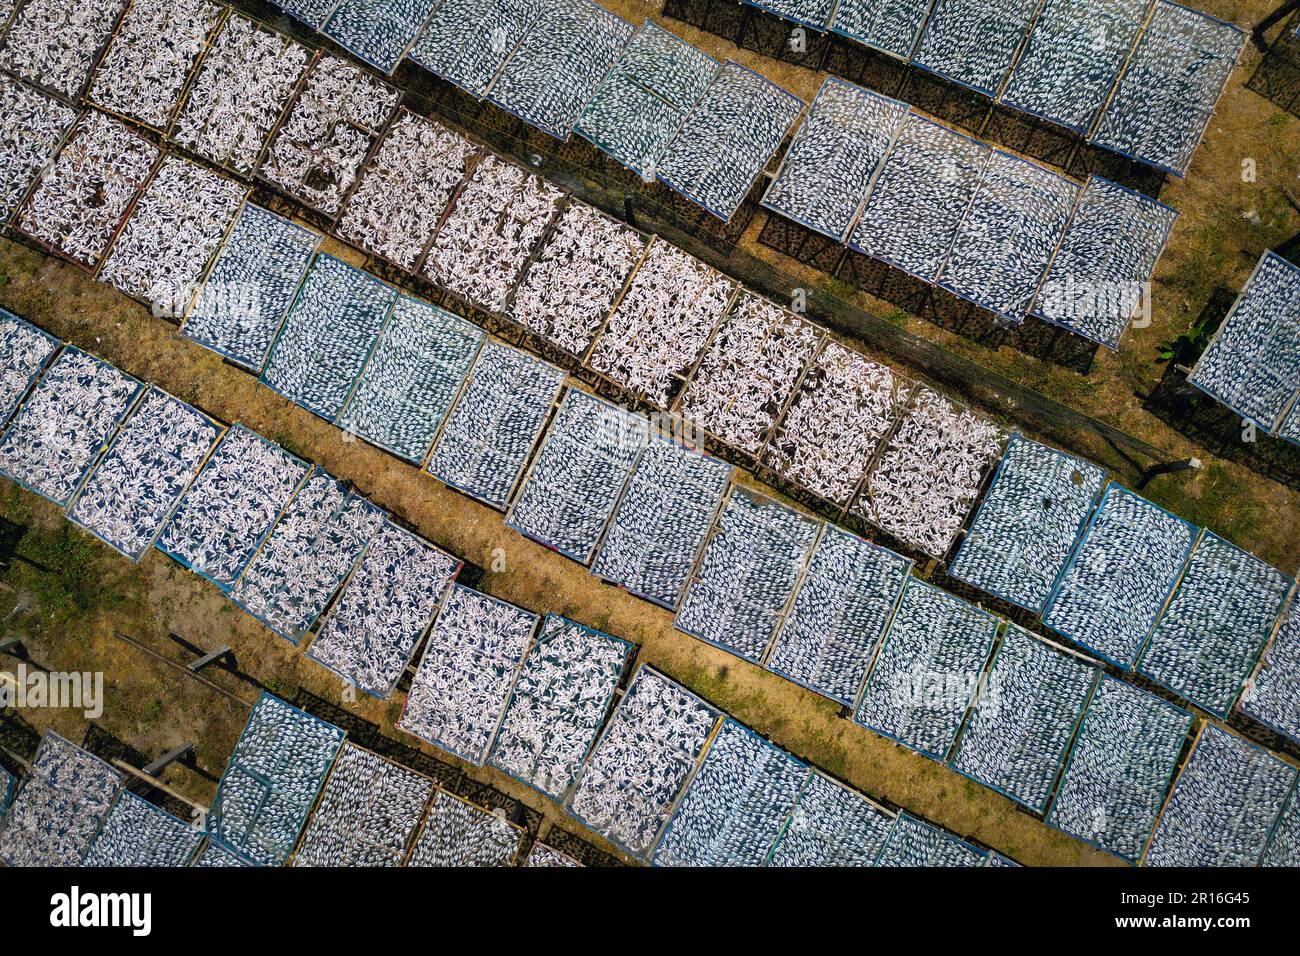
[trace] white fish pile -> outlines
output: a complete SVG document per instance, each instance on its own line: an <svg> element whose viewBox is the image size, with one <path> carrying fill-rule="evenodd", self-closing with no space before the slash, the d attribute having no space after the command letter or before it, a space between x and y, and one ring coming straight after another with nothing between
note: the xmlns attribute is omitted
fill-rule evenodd
<svg viewBox="0 0 1300 956"><path fill-rule="evenodd" d="M763 204L784 216L838 241L843 241L898 128L908 114L908 105L832 77L826 79L783 159L779 172L764 195Z"/></svg>
<svg viewBox="0 0 1300 956"><path fill-rule="evenodd" d="M444 602L461 563L449 554L389 522L372 537L362 559L310 647L308 656L368 693L383 698L389 697L410 661L437 608Z"/></svg>
<svg viewBox="0 0 1300 956"><path fill-rule="evenodd" d="M261 164L259 176L311 207L329 215L335 214L353 184L377 134L384 128L398 104L398 91L354 66L333 56L323 55L314 63L274 137Z"/></svg>
<svg viewBox="0 0 1300 956"><path fill-rule="evenodd" d="M675 682L646 666L641 667L589 756L567 807L581 821L636 857L648 855L715 724L718 712Z"/></svg>
<svg viewBox="0 0 1300 956"><path fill-rule="evenodd" d="M0 474L66 507L104 446L141 391L143 385L106 362L70 346L60 353L33 389L0 438Z"/></svg>
<svg viewBox="0 0 1300 956"><path fill-rule="evenodd" d="M774 636L799 576L807 561L821 524L772 500L734 488L704 551L703 556L673 625L677 628L752 662L758 662Z"/></svg>
<svg viewBox="0 0 1300 956"><path fill-rule="evenodd" d="M1151 7L1149 0L1048 0L1044 3L1028 40L1003 93L1003 101L1016 109L1049 119L1072 130L1088 131L1103 107Z"/></svg>
<svg viewBox="0 0 1300 956"><path fill-rule="evenodd" d="M320 240L316 234L247 202L243 207L213 265L184 328L185 336L256 372L260 372Z"/></svg>
<svg viewBox="0 0 1300 956"><path fill-rule="evenodd" d="M806 766L728 717L719 729L665 831L653 858L655 866L763 866L798 797L809 770Z"/></svg>
<svg viewBox="0 0 1300 956"><path fill-rule="evenodd" d="M7 221L21 202L37 175L51 157L77 117L76 111L10 77L0 75L0 221Z"/></svg>
<svg viewBox="0 0 1300 956"><path fill-rule="evenodd" d="M726 444L748 454L758 454L779 417L801 373L817 348L820 332L814 324L749 292L740 292L727 319L720 325L681 399L677 410L687 419L702 424L708 432Z"/></svg>
<svg viewBox="0 0 1300 956"><path fill-rule="evenodd" d="M1261 860L1261 866L1272 867L1300 867L1300 785L1292 788L1291 794L1271 836Z"/></svg>
<svg viewBox="0 0 1300 956"><path fill-rule="evenodd" d="M875 865L882 867L978 867L987 865L986 854L972 845L934 826L900 812Z"/></svg>
<svg viewBox="0 0 1300 956"><path fill-rule="evenodd" d="M982 502L949 568L949 574L1015 604L1040 613L1050 596L1055 581L1069 559L1107 476L1103 468L1014 434L1000 462L994 482Z"/></svg>
<svg viewBox="0 0 1300 956"><path fill-rule="evenodd" d="M872 455L889 430L912 386L889 369L834 341L826 340L805 374L787 410L770 438L765 463L791 482L825 500L842 507L848 504L858 487Z"/></svg>
<svg viewBox="0 0 1300 956"><path fill-rule="evenodd" d="M443 482L495 508L504 510L564 380L565 372L522 351L489 340L481 349L462 393L448 417L426 469Z"/></svg>
<svg viewBox="0 0 1300 956"><path fill-rule="evenodd" d="M366 166L344 208L337 230L340 237L408 271L415 269L430 246L442 216L479 149L464 138L433 121L402 109L383 137L373 159Z"/></svg>
<svg viewBox="0 0 1300 956"><path fill-rule="evenodd" d="M849 707L853 703L864 678L872 654L898 604L910 573L911 561L828 524L822 535L765 667Z"/></svg>
<svg viewBox="0 0 1300 956"><path fill-rule="evenodd" d="M802 111L805 103L757 73L733 61L727 61L689 114L664 154L657 173L664 182L725 221L734 214Z"/></svg>
<svg viewBox="0 0 1300 956"><path fill-rule="evenodd" d="M963 213L976 192L984 164L992 152L987 146L913 113L907 118L869 194L850 241L850 247L929 282L935 280L958 231Z"/></svg>
<svg viewBox="0 0 1300 956"><path fill-rule="evenodd" d="M527 867L580 867L584 865L570 856L542 843L538 842L532 846L523 865Z"/></svg>
<svg viewBox="0 0 1300 956"><path fill-rule="evenodd" d="M1085 184L1035 302L1033 314L1115 350L1148 282L1178 214L1176 210L1139 193L1094 175Z"/></svg>
<svg viewBox="0 0 1300 956"><path fill-rule="evenodd" d="M995 12L979 0L937 0L926 23L913 58L914 62L929 70L991 96L996 93L1012 66L1018 51L1040 6L1039 0L1005 0Z"/></svg>
<svg viewBox="0 0 1300 956"><path fill-rule="evenodd" d="M1001 621L995 616L914 578L908 584L902 600L869 673L854 721L936 760L947 759L992 647Z"/></svg>
<svg viewBox="0 0 1300 956"><path fill-rule="evenodd" d="M166 129L185 87L186 82L209 38L225 13L224 6L202 0L132 0L91 82L88 98L95 105L158 130Z"/></svg>
<svg viewBox="0 0 1300 956"><path fill-rule="evenodd" d="M11 24L0 52L0 66L74 103L80 97L101 52L108 41L127 0L27 0Z"/></svg>
<svg viewBox="0 0 1300 956"><path fill-rule="evenodd" d="M223 430L203 413L151 386L122 426L69 507L66 517L91 531L121 553L137 561L142 558Z"/></svg>
<svg viewBox="0 0 1300 956"><path fill-rule="evenodd" d="M1046 819L1049 824L1135 863L1139 859L1157 819L1193 719L1190 713L1114 678L1104 676L1087 710L1071 750L1068 765Z"/></svg>
<svg viewBox="0 0 1300 956"><path fill-rule="evenodd" d="M365 272L324 253L315 259L270 353L261 381L306 409L332 422L339 415L397 297L397 290Z"/></svg>
<svg viewBox="0 0 1300 956"><path fill-rule="evenodd" d="M794 23L808 25L818 29L828 24L835 5L835 0L756 0L755 6L776 14L783 19Z"/></svg>
<svg viewBox="0 0 1300 956"><path fill-rule="evenodd" d="M954 768L1039 813L1045 811L1053 782L1064 761L1071 737L1087 702L1098 668L1060 651L1018 626L1010 625L965 728L953 760Z"/></svg>
<svg viewBox="0 0 1300 956"><path fill-rule="evenodd" d="M1232 708L1281 611L1292 580L1254 556L1206 530L1195 546L1178 586L1144 648L1138 667L1139 671L1213 713L1223 716Z"/></svg>
<svg viewBox="0 0 1300 956"><path fill-rule="evenodd" d="M537 640L525 658L494 743L489 762L497 768L561 803L568 794L607 714L632 648L630 643L552 614L547 614Z"/></svg>
<svg viewBox="0 0 1300 956"><path fill-rule="evenodd" d="M638 459L592 567L592 573L646 599L675 609L727 486L731 470L726 463L663 438L651 440Z"/></svg>
<svg viewBox="0 0 1300 956"><path fill-rule="evenodd" d="M497 814L490 813L440 790L433 801L419 836L404 865L415 867L501 867L512 866L521 844L523 834Z"/></svg>
<svg viewBox="0 0 1300 956"><path fill-rule="evenodd" d="M872 867L891 832L893 817L865 797L816 771L810 771L798 800L767 862L770 867Z"/></svg>
<svg viewBox="0 0 1300 956"><path fill-rule="evenodd" d="M496 813L490 813L445 792L438 791L417 839L406 862L405 866L513 866L524 836L518 827L512 826Z"/></svg>
<svg viewBox="0 0 1300 956"><path fill-rule="evenodd" d="M609 521L637 457L647 440L649 429L646 419L572 388L566 394L541 445L526 480L512 504L506 521L510 527L581 563L588 564L603 531Z"/></svg>
<svg viewBox="0 0 1300 956"><path fill-rule="evenodd" d="M84 867L181 867L186 865L202 840L202 833L190 823L180 820L131 792L122 791L117 798L81 862Z"/></svg>
<svg viewBox="0 0 1300 956"><path fill-rule="evenodd" d="M536 257L528 266L510 303L510 317L540 337L574 355L583 357L646 246L644 237L584 204L573 200L564 211Z"/></svg>
<svg viewBox="0 0 1300 956"><path fill-rule="evenodd" d="M46 731L29 770L20 783L7 814L0 823L0 860L12 867L68 867L78 865L123 782L123 776L102 760L50 731Z"/></svg>
<svg viewBox="0 0 1300 956"><path fill-rule="evenodd" d="M310 469L306 463L238 424L230 428L182 499L157 541L159 549L224 589L230 589Z"/></svg>
<svg viewBox="0 0 1300 956"><path fill-rule="evenodd" d="M158 148L102 114L90 110L79 120L55 159L42 172L35 187L18 214L16 224L19 230L56 252L90 268L97 265L150 174L159 155Z"/></svg>
<svg viewBox="0 0 1300 956"><path fill-rule="evenodd" d="M1268 432L1275 431L1300 390L1300 345L1296 345L1296 317L1300 312L1300 268L1272 252L1264 252L1230 312L1194 366L1188 380L1209 395Z"/></svg>
<svg viewBox="0 0 1300 956"><path fill-rule="evenodd" d="M350 743L345 743L338 755L293 860L293 866L363 867L400 865L409 842L434 791L434 784L425 777Z"/></svg>
<svg viewBox="0 0 1300 956"><path fill-rule="evenodd" d="M316 465L230 592L232 600L276 633L298 644L316 621L384 522L382 511L362 497L351 492Z"/></svg>
<svg viewBox="0 0 1300 956"><path fill-rule="evenodd" d="M341 0L320 30L325 35L366 62L387 73L394 71L408 47L418 34L438 0Z"/></svg>
<svg viewBox="0 0 1300 956"><path fill-rule="evenodd" d="M965 214L938 280L941 286L993 313L1020 322L1028 310L1067 223L1079 192L1077 184L1061 175L1015 156L995 151L986 163L979 187Z"/></svg>
<svg viewBox="0 0 1300 956"><path fill-rule="evenodd" d="M251 176L272 129L288 104L312 57L307 48L287 37L260 26L233 12L226 20L205 55L169 133L175 143L243 176Z"/></svg>
<svg viewBox="0 0 1300 956"><path fill-rule="evenodd" d="M1291 608L1265 654L1261 668L1255 676L1252 685L1243 696L1240 706L1242 711L1294 740L1300 741L1300 605L1293 600Z"/></svg>
<svg viewBox="0 0 1300 956"><path fill-rule="evenodd" d="M276 4L293 18L315 30L319 30L328 18L330 14L339 4L341 0L283 0Z"/></svg>
<svg viewBox="0 0 1300 956"><path fill-rule="evenodd" d="M252 866L253 864L232 850L210 839L208 843L201 849L191 864L195 867L206 868L228 868Z"/></svg>
<svg viewBox="0 0 1300 956"><path fill-rule="evenodd" d="M510 294L558 210L564 194L547 181L490 154L477 163L470 177L462 186L428 254L422 270L427 277L466 301L492 311L504 312Z"/></svg>
<svg viewBox="0 0 1300 956"><path fill-rule="evenodd" d="M870 47L881 50L903 60L909 58L932 4L932 0L839 0L834 15L834 25L836 32L853 38Z"/></svg>
<svg viewBox="0 0 1300 956"><path fill-rule="evenodd" d="M1257 866L1297 776L1296 769L1240 737L1207 724L1182 771L1157 826L1143 862L1149 866Z"/></svg>
<svg viewBox="0 0 1300 956"><path fill-rule="evenodd" d="M539 618L533 613L458 585L453 588L433 626L398 725L402 729L473 764L482 764L487 756L525 652L530 644Z"/></svg>
<svg viewBox="0 0 1300 956"><path fill-rule="evenodd" d="M168 155L146 187L102 265L97 277L131 296L146 302L187 306L204 271L224 237L248 191L245 186L188 161Z"/></svg>
<svg viewBox="0 0 1300 956"><path fill-rule="evenodd" d="M1185 173L1244 43L1245 33L1235 25L1168 0L1158 0L1091 140L1096 144L1179 174ZM1180 95L1169 95L1174 88Z"/></svg>
<svg viewBox="0 0 1300 956"><path fill-rule="evenodd" d="M926 555L943 559L975 503L986 471L1000 454L1007 438L995 424L921 385L913 395L906 413L868 476L866 486L853 507L854 512Z"/></svg>
<svg viewBox="0 0 1300 956"><path fill-rule="evenodd" d="M635 29L632 24L592 0L551 0L543 5L489 89L488 99L514 115L560 139L567 139L585 104L589 101Z"/></svg>
<svg viewBox="0 0 1300 956"><path fill-rule="evenodd" d="M1108 485L1102 500L1043 614L1044 623L1072 640L1123 667L1131 668L1173 589L1198 533L1194 526L1117 484Z"/></svg>
<svg viewBox="0 0 1300 956"><path fill-rule="evenodd" d="M5 424L31 386L59 347L58 339L0 307L0 425Z"/></svg>
<svg viewBox="0 0 1300 956"><path fill-rule="evenodd" d="M445 0L435 11L411 50L410 59L479 98L484 94L504 62L541 10L541 5L531 0Z"/></svg>
<svg viewBox="0 0 1300 956"><path fill-rule="evenodd" d="M282 866L294 847L327 774L343 742L345 732L264 692L256 703L220 781L208 818L212 835L256 864Z"/></svg>
<svg viewBox="0 0 1300 956"><path fill-rule="evenodd" d="M670 405L677 382L694 365L713 331L723 317L737 287L734 282L688 254L664 242L654 241L593 348L588 366L663 409Z"/></svg>
<svg viewBox="0 0 1300 956"><path fill-rule="evenodd" d="M480 328L440 308L405 296L399 297L337 424L347 431L418 465L424 462L439 427L463 383L485 337Z"/></svg>
<svg viewBox="0 0 1300 956"><path fill-rule="evenodd" d="M575 125L575 131L640 176L652 180L663 153L685 117L703 95L721 67L715 59L646 18L626 46Z"/></svg>

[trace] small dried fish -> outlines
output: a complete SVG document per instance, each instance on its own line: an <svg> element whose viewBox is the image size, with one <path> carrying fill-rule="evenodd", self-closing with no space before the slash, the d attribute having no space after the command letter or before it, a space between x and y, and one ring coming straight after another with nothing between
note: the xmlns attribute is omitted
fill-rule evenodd
<svg viewBox="0 0 1300 956"><path fill-rule="evenodd" d="M100 759L50 731L46 731L27 774L22 779L6 815L0 823L0 861L15 867L67 867L79 864L123 782L122 775Z"/></svg>
<svg viewBox="0 0 1300 956"><path fill-rule="evenodd" d="M647 440L649 429L646 419L572 388L566 394L537 453L526 480L509 509L506 525L581 563L588 563L599 539L609 521L637 457Z"/></svg>
<svg viewBox="0 0 1300 956"><path fill-rule="evenodd" d="M70 101L76 101L84 90L101 51L105 47L128 0L26 0L5 35L3 47L0 51L0 65L17 75Z"/></svg>
<svg viewBox="0 0 1300 956"><path fill-rule="evenodd" d="M261 379L266 385L327 421L333 421L340 413L397 297L397 290L364 271L323 253L314 260L272 348Z"/></svg>
<svg viewBox="0 0 1300 956"><path fill-rule="evenodd" d="M147 179L159 155L159 149L119 123L91 110L80 119L52 163L45 168L16 219L17 228L57 253L90 268L98 264Z"/></svg>
<svg viewBox="0 0 1300 956"><path fill-rule="evenodd" d="M508 823L498 814L490 813L440 790L435 797L419 836L404 865L415 867L499 867L512 865L519 850L523 835L518 828Z"/></svg>
<svg viewBox="0 0 1300 956"><path fill-rule="evenodd" d="M436 610L442 605L460 568L460 562L446 552L387 521L371 539L361 561L310 647L307 655L368 693L383 698L389 697L410 661Z"/></svg>
<svg viewBox="0 0 1300 956"><path fill-rule="evenodd" d="M287 37L271 31L234 12L225 21L204 57L169 134L177 144L241 175L251 175L277 119L281 116L311 59L307 48Z"/></svg>
<svg viewBox="0 0 1300 956"><path fill-rule="evenodd" d="M204 270L215 253L249 190L244 186L183 159L166 157L132 210L99 271L98 278L129 295L153 304L173 306L174 314L185 314Z"/></svg>
<svg viewBox="0 0 1300 956"><path fill-rule="evenodd" d="M292 851L320 789L345 737L343 731L264 692L256 702L218 786L209 817L210 833L227 846L259 865L282 865Z"/></svg>
<svg viewBox="0 0 1300 956"><path fill-rule="evenodd" d="M1086 712L1070 752L1070 758L1046 821L1051 825L1135 863L1140 856L1160 812L1193 718L1188 712L1108 676L1104 676Z"/></svg>
<svg viewBox="0 0 1300 956"><path fill-rule="evenodd" d="M66 507L102 449L144 387L111 365L69 345L53 361L0 437L0 474Z"/></svg>
<svg viewBox="0 0 1300 956"><path fill-rule="evenodd" d="M225 7L205 0L132 0L91 82L88 99L96 105L159 130L166 129L190 74L211 35L224 15Z"/></svg>
<svg viewBox="0 0 1300 956"><path fill-rule="evenodd" d="M734 487L709 540L673 625L678 629L720 647L756 664L773 638L798 577L807 562L820 524L776 502Z"/></svg>
<svg viewBox="0 0 1300 956"><path fill-rule="evenodd" d="M798 797L808 773L808 767L727 717L715 736L666 829L652 860L655 866L763 866Z"/></svg>
<svg viewBox="0 0 1300 956"><path fill-rule="evenodd" d="M137 562L143 557L221 433L221 427L198 410L151 386L128 417L67 510L67 518L93 532L116 550Z"/></svg>
<svg viewBox="0 0 1300 956"><path fill-rule="evenodd" d="M434 791L433 782L400 765L346 742L333 765L293 860L293 866L363 867L400 865L409 842Z"/></svg>
<svg viewBox="0 0 1300 956"><path fill-rule="evenodd" d="M970 714L952 763L953 768L1041 814L1046 810L1051 787L1066 758L1066 752L1100 668L1053 648L1041 639L1016 625L1010 625Z"/></svg>
<svg viewBox="0 0 1300 956"><path fill-rule="evenodd" d="M731 469L726 463L657 435L641 452L592 567L592 573L651 601L675 610L729 481Z"/></svg>
<svg viewBox="0 0 1300 956"><path fill-rule="evenodd" d="M525 657L493 745L489 763L561 803L569 792L604 720L633 647L630 643L552 614L547 614L536 642Z"/></svg>
<svg viewBox="0 0 1300 956"><path fill-rule="evenodd" d="M1170 796L1143 860L1147 866L1257 866L1274 826L1297 779L1296 769L1236 735L1209 724L1203 731Z"/></svg>
<svg viewBox="0 0 1300 956"><path fill-rule="evenodd" d="M456 584L435 621L398 724L400 728L477 766L486 760L518 671L538 623L536 614Z"/></svg>
<svg viewBox="0 0 1300 956"><path fill-rule="evenodd" d="M201 831L132 793L123 791L117 798L81 862L86 867L184 867L198 847L203 835Z"/></svg>
<svg viewBox="0 0 1300 956"><path fill-rule="evenodd" d="M1292 580L1254 556L1206 530L1192 551L1178 586L1150 636L1137 665L1139 671L1211 712L1223 717L1232 708L1281 611Z"/></svg>
<svg viewBox="0 0 1300 956"><path fill-rule="evenodd" d="M240 425L231 426L183 498L157 540L157 548L224 589L231 588L310 469L306 463Z"/></svg>
<svg viewBox="0 0 1300 956"><path fill-rule="evenodd" d="M342 60L325 54L313 66L272 141L258 173L262 178L325 215L337 213L345 196L353 185L374 140L397 108L398 91Z"/></svg>
<svg viewBox="0 0 1300 956"><path fill-rule="evenodd" d="M1053 585L1069 559L1107 476L1103 468L1014 434L1001 460L994 481L982 502L948 570L951 575L1017 605L1041 613L1052 592Z"/></svg>
<svg viewBox="0 0 1300 956"><path fill-rule="evenodd" d="M466 385L446 421L426 470L443 482L495 508L504 510L566 376L562 370L521 351L489 340L478 354Z"/></svg>
<svg viewBox="0 0 1300 956"><path fill-rule="evenodd" d="M951 750L998 631L1001 621L991 614L919 580L911 579L871 668L854 719L858 723L933 759L944 760Z"/></svg>
<svg viewBox="0 0 1300 956"><path fill-rule="evenodd" d="M640 667L584 765L567 807L578 819L636 857L648 855L715 724L718 712L680 685L646 665Z"/></svg>
<svg viewBox="0 0 1300 956"><path fill-rule="evenodd" d="M72 126L78 115L75 111L9 77L0 75L0 221L7 221L17 208L37 175L54 153L63 137Z"/></svg>

